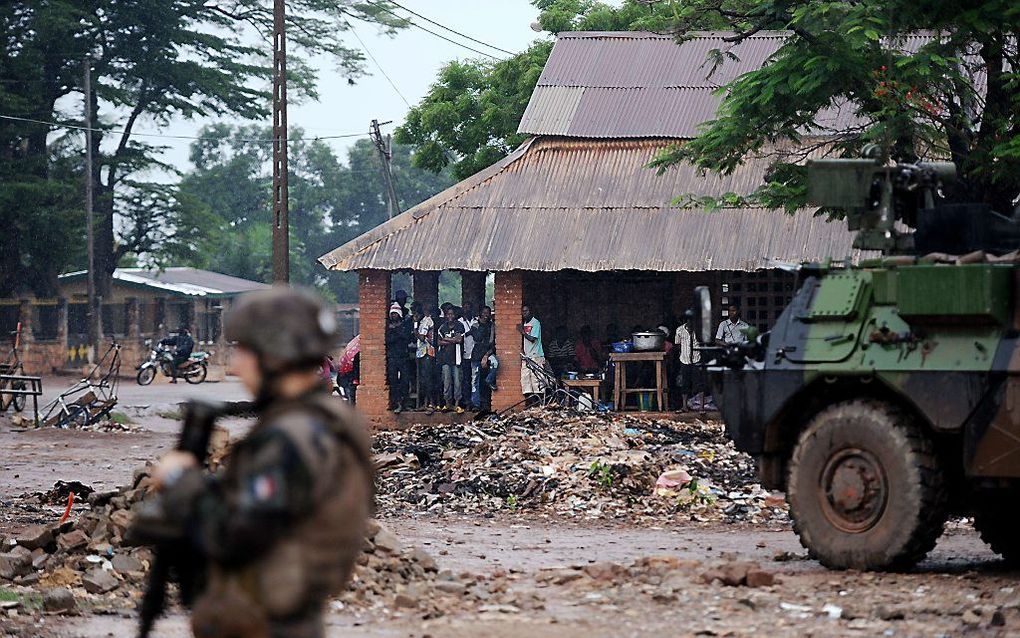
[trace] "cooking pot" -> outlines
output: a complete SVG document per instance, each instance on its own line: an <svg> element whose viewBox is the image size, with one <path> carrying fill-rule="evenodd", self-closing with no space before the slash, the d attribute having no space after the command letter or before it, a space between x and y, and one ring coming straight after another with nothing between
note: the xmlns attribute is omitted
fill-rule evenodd
<svg viewBox="0 0 1020 638"><path fill-rule="evenodd" d="M665 336L662 332L638 332L632 334L632 341L635 351L658 351L662 350L664 346Z"/></svg>

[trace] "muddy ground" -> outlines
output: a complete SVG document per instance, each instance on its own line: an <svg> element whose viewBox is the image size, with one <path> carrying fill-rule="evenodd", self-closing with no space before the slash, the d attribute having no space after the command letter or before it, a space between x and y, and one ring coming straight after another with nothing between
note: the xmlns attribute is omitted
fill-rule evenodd
<svg viewBox="0 0 1020 638"><path fill-rule="evenodd" d="M386 524L406 545L420 545L459 580L472 585L470 600L444 599L442 616L423 618L424 601L411 600L409 606L377 605L356 609L334 609L329 616L329 636L591 636L749 636L767 633L778 636L1020 636L1020 583L980 541L966 521L955 521L927 561L909 574L831 573L806 557L792 531L741 525L679 523L671 520L639 523L567 520L533 512L500 512L487 516L433 516L395 510L386 513ZM12 536L27 525L57 519L60 508L25 505L27 495L49 489L56 480L77 480L103 491L129 481L132 469L170 447L178 424L171 418L174 405L195 388L158 386L143 389L136 386L125 392L124 412L132 416L139 430L128 433L77 432L60 430L16 431L0 419L0 537ZM133 636L136 628L130 598L113 604L83 602L84 611L74 616L40 615L32 610L29 595L0 581L0 599L19 596L26 602L14 617L0 608L0 635L88 637ZM751 587L702 582L707 570L748 560L775 577L773 585ZM179 610L159 623L155 636L187 636L186 622ZM238 399L243 394L235 382L199 386L205 396ZM245 425L236 421L229 426L238 434Z"/></svg>

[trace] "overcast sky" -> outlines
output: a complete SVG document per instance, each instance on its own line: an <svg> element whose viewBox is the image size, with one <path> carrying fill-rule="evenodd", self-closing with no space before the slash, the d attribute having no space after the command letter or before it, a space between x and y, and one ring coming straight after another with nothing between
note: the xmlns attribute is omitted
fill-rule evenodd
<svg viewBox="0 0 1020 638"><path fill-rule="evenodd" d="M358 79L356 85L351 85L335 71L329 59L314 60L320 71L320 101L291 105L288 112L291 127L302 127L309 136L367 132L371 119L394 121L382 131L391 132L396 124L402 123L408 107L369 57L365 66L370 75ZM480 57L476 53L442 40L413 26L392 37L381 35L373 25L354 23L358 33L368 49L408 102L413 106L424 97L442 65L450 60ZM510 51L522 51L532 40L550 36L534 32L530 27L539 12L526 0L401 0L402 5L435 21L477 39ZM164 159L182 170L189 169L187 140L150 140L171 146ZM206 121L182 121L174 123L163 132L194 136ZM478 49L489 51L498 56L504 55L444 31L414 16L409 17L423 26ZM328 140L340 157L346 159L345 149L354 139ZM360 47L358 41L350 35L349 46ZM151 133L155 128L149 125L138 129Z"/></svg>

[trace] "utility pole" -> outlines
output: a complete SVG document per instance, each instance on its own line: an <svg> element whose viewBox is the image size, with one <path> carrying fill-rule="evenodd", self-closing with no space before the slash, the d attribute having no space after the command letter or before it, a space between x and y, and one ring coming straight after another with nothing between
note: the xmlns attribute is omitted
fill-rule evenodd
<svg viewBox="0 0 1020 638"><path fill-rule="evenodd" d="M93 140L92 132L93 124L91 73L91 57L87 56L84 63L84 101L86 146L85 167L85 193L87 248L87 308L88 340L89 346L88 359L91 364L99 356L100 323L99 308L97 302L95 279L94 227Z"/></svg>
<svg viewBox="0 0 1020 638"><path fill-rule="evenodd" d="M390 165L392 157L392 152L391 139L390 134L383 138L380 131L380 124L377 120L373 119L371 123L370 135L379 154L384 178L387 190L388 210L388 216L391 219L400 212L391 172ZM385 122L382 124L387 124L391 122Z"/></svg>
<svg viewBox="0 0 1020 638"><path fill-rule="evenodd" d="M274 0L273 73L273 223L273 283L289 284L289 223L288 166L286 60L285 15L285 0Z"/></svg>

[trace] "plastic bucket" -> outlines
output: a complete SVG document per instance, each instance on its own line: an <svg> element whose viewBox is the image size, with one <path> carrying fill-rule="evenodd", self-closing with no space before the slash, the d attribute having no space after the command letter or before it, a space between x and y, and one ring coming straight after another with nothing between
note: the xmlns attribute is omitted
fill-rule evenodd
<svg viewBox="0 0 1020 638"><path fill-rule="evenodd" d="M649 391L647 392L642 392L638 393L638 404L639 410L644 412L651 411L654 401L654 393Z"/></svg>

